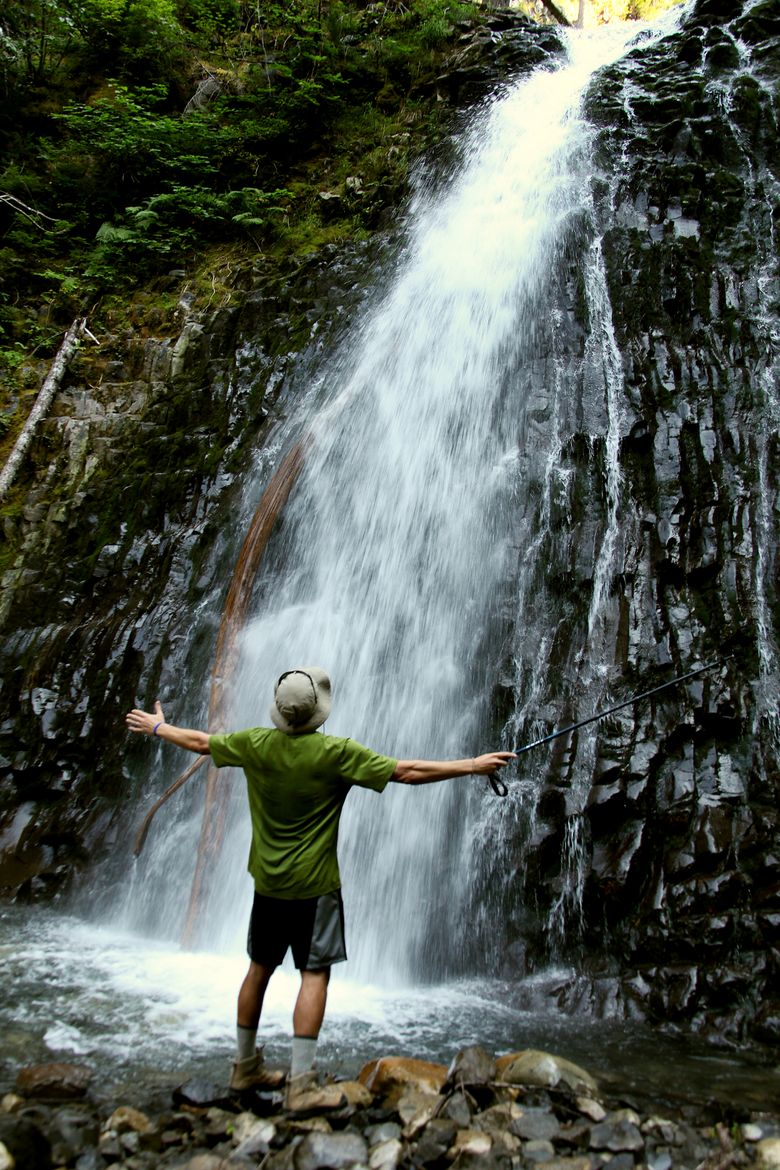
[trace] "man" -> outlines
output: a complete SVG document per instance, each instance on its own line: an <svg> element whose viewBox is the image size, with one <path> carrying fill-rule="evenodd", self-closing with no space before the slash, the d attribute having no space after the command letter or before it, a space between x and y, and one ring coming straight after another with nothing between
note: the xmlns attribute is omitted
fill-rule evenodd
<svg viewBox="0 0 780 1170"><path fill-rule="evenodd" d="M322 668L306 667L284 672L276 683L270 715L275 728L258 727L229 734L214 734L167 724L159 701L153 714L134 709L125 717L129 731L158 737L195 753L210 754L216 766L240 766L246 775L252 830L248 869L255 881L255 894L248 935L249 968L238 995L237 1054L229 1084L237 1090L274 1082L274 1074L264 1068L262 1050L255 1047L265 990L273 973L290 947L302 981L293 1014L293 1041L287 1102L300 1098L316 1081L313 1071L318 1036L324 1015L331 964L347 959L337 851L338 825L344 802L352 786L382 792L389 781L418 785L473 774L490 775L516 757L510 752L492 752L474 758L450 761L398 760L378 754L351 740L316 733L331 712L331 682Z"/></svg>

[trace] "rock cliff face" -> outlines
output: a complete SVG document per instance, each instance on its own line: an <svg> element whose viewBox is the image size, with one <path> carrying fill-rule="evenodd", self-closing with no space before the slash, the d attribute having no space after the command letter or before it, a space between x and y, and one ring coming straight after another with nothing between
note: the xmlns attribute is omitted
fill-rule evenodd
<svg viewBox="0 0 780 1170"><path fill-rule="evenodd" d="M604 505L609 455L589 434L582 377L579 383L581 426L564 447L560 465L570 477L566 507L558 506L534 588L547 600L548 628L532 627L530 640L548 638L542 694L555 696L560 726L590 713L587 695L604 707L709 660L732 656L685 688L621 713L529 760L525 775L544 777L540 796L500 821L514 863L506 901L525 905L503 957L509 970L536 966L551 954L582 956L583 977L550 990L566 1009L685 1022L713 1034L776 1042L780 1037L780 892L778 858L778 465L777 228L780 188L776 154L779 4L737 5L700 0L678 32L604 70L589 89L587 113L599 129L595 146L594 201L622 382L616 453L614 517ZM578 308L578 270L571 269L568 316L575 318L569 354L585 353L591 291ZM598 624L592 620L600 551L613 540ZM521 744L539 735L516 700L512 726ZM610 679L617 665L621 681L613 696L593 684L599 665ZM526 640L512 648L523 667L534 662ZM509 669L505 681L513 696L524 683Z"/></svg>
<svg viewBox="0 0 780 1170"><path fill-rule="evenodd" d="M699 0L678 32L606 69L591 87L586 112L597 128L593 206L613 324L603 348L615 347L621 384L612 451L589 424L583 367L593 302L574 249L561 276L561 306L572 378L571 426L558 463L562 493L534 484L529 499L548 495L548 528L533 520L541 549L531 587L538 604L508 645L496 716L521 743L535 737L531 702L541 695L548 726L587 714L581 703L605 699L604 681L620 681L616 701L725 653L734 656L675 696L632 709L524 764L520 796L496 817L509 879L493 889L484 870L475 883L476 919L489 923L476 940L508 974L537 969L552 956L579 957L583 978L554 989L563 1008L681 1022L734 1038L780 1040L780 884L777 848L780 745L777 575L778 447L777 98L780 4ZM243 533L233 518L258 495L275 454L262 446L278 413L290 409L367 290L377 254L357 248L320 255L272 286L256 275L221 310L193 314L184 300L174 337L115 337L111 354L83 352L36 443L34 478L18 489L5 533L18 552L2 578L0 773L0 888L21 899L57 895L119 840L124 804L143 798L136 776L151 771L151 744L125 742L120 715L143 696L176 696L177 720L199 721L219 609ZM558 48L554 35L497 15L465 40L435 96L469 102L506 71L532 65ZM536 423L547 425L542 375Z"/></svg>

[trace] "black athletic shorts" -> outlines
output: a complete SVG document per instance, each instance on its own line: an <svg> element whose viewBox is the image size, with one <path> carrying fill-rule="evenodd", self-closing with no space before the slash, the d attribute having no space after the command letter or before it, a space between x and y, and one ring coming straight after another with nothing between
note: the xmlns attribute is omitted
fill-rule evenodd
<svg viewBox="0 0 780 1170"><path fill-rule="evenodd" d="M319 970L346 959L343 904L340 889L315 898L296 900L279 899L255 893L247 940L247 950L251 960L264 966L275 967L281 963L288 949L292 949L295 966L300 970Z"/></svg>

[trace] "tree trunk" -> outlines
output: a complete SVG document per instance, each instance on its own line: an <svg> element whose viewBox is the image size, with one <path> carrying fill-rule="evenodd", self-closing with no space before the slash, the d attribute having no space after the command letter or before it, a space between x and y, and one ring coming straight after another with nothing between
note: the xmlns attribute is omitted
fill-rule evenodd
<svg viewBox="0 0 780 1170"><path fill-rule="evenodd" d="M568 19L552 0L541 0L541 1L545 8L553 17L558 23L566 27L571 27L571 23Z"/></svg>
<svg viewBox="0 0 780 1170"><path fill-rule="evenodd" d="M0 502L4 499L20 468L31 443L37 425L47 414L66 372L69 363L78 346L80 339L86 328L86 318L74 320L57 353L47 376L38 394L36 401L22 430L0 475Z"/></svg>

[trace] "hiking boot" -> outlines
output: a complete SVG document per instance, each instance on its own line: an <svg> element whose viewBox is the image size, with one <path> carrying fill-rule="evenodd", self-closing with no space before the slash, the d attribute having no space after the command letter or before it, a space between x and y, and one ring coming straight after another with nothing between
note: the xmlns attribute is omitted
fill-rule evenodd
<svg viewBox="0 0 780 1170"><path fill-rule="evenodd" d="M316 1070L310 1070L288 1077L285 1092L285 1109L290 1112L299 1113L341 1108L347 1104L347 1099L337 1084L320 1085Z"/></svg>
<svg viewBox="0 0 780 1170"><path fill-rule="evenodd" d="M280 1088L284 1083L286 1078L284 1071L271 1069L265 1066L262 1050L258 1050L255 1055L233 1062L229 1085L231 1090L240 1091L255 1088L275 1089Z"/></svg>

